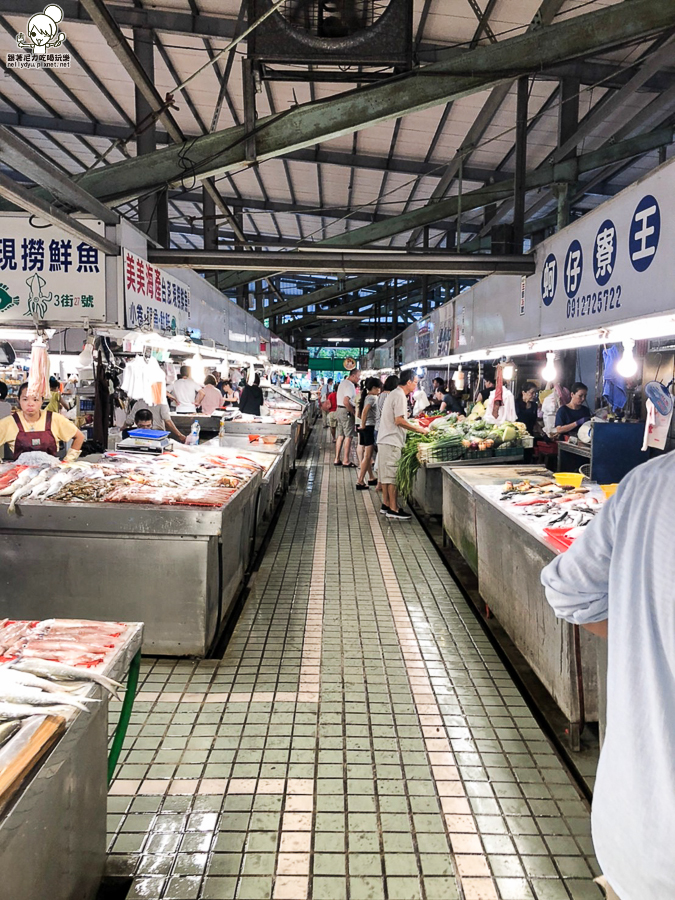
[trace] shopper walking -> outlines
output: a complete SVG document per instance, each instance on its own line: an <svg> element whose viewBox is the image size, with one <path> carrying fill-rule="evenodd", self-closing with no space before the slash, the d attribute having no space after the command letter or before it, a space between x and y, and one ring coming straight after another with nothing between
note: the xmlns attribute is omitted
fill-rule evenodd
<svg viewBox="0 0 675 900"><path fill-rule="evenodd" d="M359 474L356 485L356 490L367 490L369 486L376 486L378 482L373 473L372 467L375 444L375 427L377 400L381 390L381 384L379 378L368 378L365 383L359 403L359 414L361 421L358 431L359 437L359 443L363 451ZM366 484L366 476L368 476L368 481Z"/></svg>
<svg viewBox="0 0 675 900"><path fill-rule="evenodd" d="M330 429L332 443L336 443L337 411L337 388L335 384L333 384L330 392L327 396L327 400L329 404L328 418L328 422Z"/></svg>
<svg viewBox="0 0 675 900"><path fill-rule="evenodd" d="M412 370L405 370L400 374L398 387L389 394L382 409L378 434L378 478L382 485L383 501L380 512L389 518L407 520L412 516L399 508L396 487L396 475L402 449L405 443L407 431L423 434L427 434L429 429L416 422L408 422L408 398L417 388L417 377Z"/></svg>
<svg viewBox="0 0 675 900"><path fill-rule="evenodd" d="M385 381L377 401L376 412L375 435L375 441L377 446L377 440L381 417L381 412L388 395L398 387L398 376L391 374Z"/></svg>
<svg viewBox="0 0 675 900"><path fill-rule="evenodd" d="M324 428L328 428L329 424L328 420L329 408L327 404L328 396L333 391L333 379L330 378L322 383L320 393L320 406L322 413L323 424Z"/></svg>
<svg viewBox="0 0 675 900"><path fill-rule="evenodd" d="M350 453L355 426L356 400L356 384L358 384L360 372L355 368L349 375L340 382L337 393L337 404L336 427L337 439L334 465L357 468L355 464L350 461Z"/></svg>
<svg viewBox="0 0 675 900"><path fill-rule="evenodd" d="M624 478L616 492L573 545L545 568L541 576L548 600L557 616L608 639L607 720L605 739L600 756L592 808L592 829L595 854L610 888L607 897L623 900L671 900L675 895L675 855L672 850L675 827L675 607L673 603L675 556L672 551L672 536L675 525L675 455L668 454L637 467Z"/></svg>

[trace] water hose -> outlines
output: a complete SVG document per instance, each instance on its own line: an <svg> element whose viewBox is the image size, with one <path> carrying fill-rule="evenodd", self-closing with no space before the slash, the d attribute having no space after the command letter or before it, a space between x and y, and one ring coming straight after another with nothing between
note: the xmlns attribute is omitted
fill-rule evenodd
<svg viewBox="0 0 675 900"><path fill-rule="evenodd" d="M108 758L108 786L112 782L117 763L119 758L126 735L134 703L138 681L141 661L141 651L139 650L132 660L129 671L126 688L119 720L117 724Z"/></svg>

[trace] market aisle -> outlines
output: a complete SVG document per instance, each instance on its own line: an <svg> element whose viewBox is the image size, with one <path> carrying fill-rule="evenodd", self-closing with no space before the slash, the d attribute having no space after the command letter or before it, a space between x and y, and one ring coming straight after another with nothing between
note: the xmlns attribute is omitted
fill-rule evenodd
<svg viewBox="0 0 675 900"><path fill-rule="evenodd" d="M545 900L598 900L587 810L418 523L390 522L377 514L379 495L355 493L353 472L334 469L322 428L316 427L245 608L222 661L147 660L127 744L110 797L110 872L136 876L129 897L259 900Z"/></svg>

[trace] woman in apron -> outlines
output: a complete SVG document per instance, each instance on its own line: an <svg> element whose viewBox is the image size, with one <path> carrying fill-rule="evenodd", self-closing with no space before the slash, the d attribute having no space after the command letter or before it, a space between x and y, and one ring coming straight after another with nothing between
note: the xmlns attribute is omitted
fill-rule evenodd
<svg viewBox="0 0 675 900"><path fill-rule="evenodd" d="M0 445L10 444L14 461L23 453L39 451L57 457L60 442L66 443L72 439L72 444L65 458L69 462L78 458L85 439L83 433L69 420L60 414L41 410L42 399L28 393L28 384L24 382L19 389L18 397L20 410L0 420Z"/></svg>

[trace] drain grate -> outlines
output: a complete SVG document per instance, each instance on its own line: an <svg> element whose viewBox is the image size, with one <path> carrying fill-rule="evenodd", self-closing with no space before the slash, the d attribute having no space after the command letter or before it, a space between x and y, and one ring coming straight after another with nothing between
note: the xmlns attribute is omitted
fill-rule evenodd
<svg viewBox="0 0 675 900"><path fill-rule="evenodd" d="M125 876L117 877L107 876L103 878L96 896L96 900L126 900L133 883L133 877Z"/></svg>

